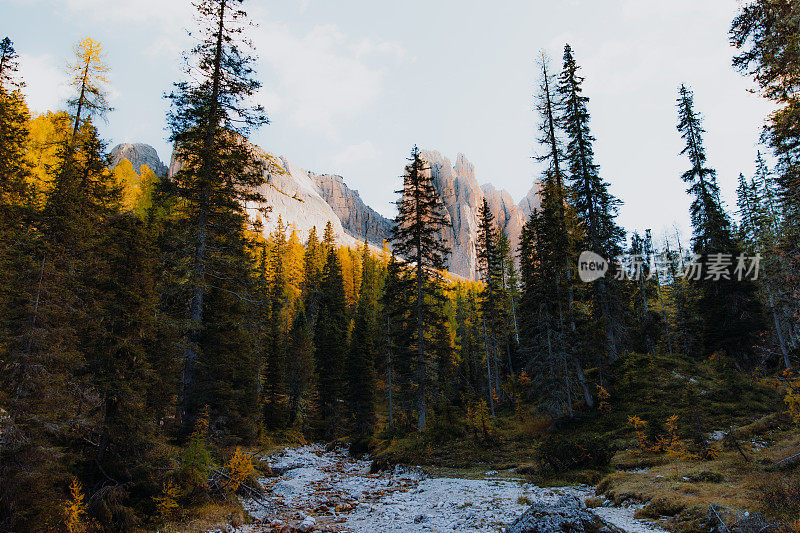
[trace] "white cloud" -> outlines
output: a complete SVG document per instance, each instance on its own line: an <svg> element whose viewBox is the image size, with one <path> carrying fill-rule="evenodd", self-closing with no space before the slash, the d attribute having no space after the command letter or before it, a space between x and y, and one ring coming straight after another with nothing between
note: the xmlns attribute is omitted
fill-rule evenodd
<svg viewBox="0 0 800 533"><path fill-rule="evenodd" d="M393 56L399 61L406 60L408 55L406 50L400 43L394 42L377 42L371 39L363 38L356 43L351 47L358 58L373 56L378 56L382 55L389 56Z"/></svg>
<svg viewBox="0 0 800 533"><path fill-rule="evenodd" d="M365 112L379 97L383 89L384 67L372 66L364 54L383 56L387 54L400 58L402 48L388 43L350 40L336 25L319 25L303 36L298 36L282 23L264 23L256 31L254 37L259 56L265 67L260 70L266 75L275 73L279 86L266 88L278 93L288 112L289 119L297 126L333 139L338 137L338 123L355 117Z"/></svg>
<svg viewBox="0 0 800 533"><path fill-rule="evenodd" d="M51 0L50 3L63 6L73 11L88 12L94 17L103 20L125 21L139 23L151 23L156 22L174 25L188 22L191 11L191 3L179 0Z"/></svg>
<svg viewBox="0 0 800 533"><path fill-rule="evenodd" d="M287 25L275 21L270 9L254 3L249 9L251 19L259 25L247 31L255 42L260 64L259 77L268 81L259 97L270 112L278 111L296 126L331 139L338 138L338 124L363 114L379 97L383 89L387 60L404 61L408 59L406 51L399 43L347 36L336 24L318 25L303 35ZM143 43L144 53L151 57L178 57L189 45L184 28L194 26L190 1L179 0L9 0L18 3L36 3L62 8L80 16L89 16L102 22L144 25L150 30L149 42ZM309 8L310 0L296 0L298 8L303 11ZM45 101L44 95L39 95L36 100Z"/></svg>
<svg viewBox="0 0 800 533"><path fill-rule="evenodd" d="M361 143L350 145L333 158L333 164L340 168L346 165L351 165L367 161L378 160L380 153L371 140L366 140Z"/></svg>
<svg viewBox="0 0 800 533"><path fill-rule="evenodd" d="M734 8L736 3L729 0L671 0L667 2L639 0L621 0L621 10L624 17L637 20L646 19L682 19L688 16L700 16L718 13L722 10Z"/></svg>
<svg viewBox="0 0 800 533"><path fill-rule="evenodd" d="M64 67L58 64L52 55L48 54L35 56L22 53L20 57L20 76L26 84L24 91L29 107L32 111L41 112L57 109L63 105L70 92Z"/></svg>

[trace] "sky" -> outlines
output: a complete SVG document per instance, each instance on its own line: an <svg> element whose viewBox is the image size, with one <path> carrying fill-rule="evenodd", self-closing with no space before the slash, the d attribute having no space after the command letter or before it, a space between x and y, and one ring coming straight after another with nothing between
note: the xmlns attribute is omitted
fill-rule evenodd
<svg viewBox="0 0 800 533"><path fill-rule="evenodd" d="M753 83L732 69L727 29L741 6L738 0L407 0L400 2L366 0L249 0L246 5L257 27L251 30L258 56L257 77L264 85L257 98L266 108L272 123L253 135L253 141L272 153L286 156L296 166L317 172L340 174L373 208L390 217L404 163L413 145L437 150L454 162L459 151L475 164L478 181L508 190L517 202L528 192L541 170L532 158L537 152L533 96L539 79L536 60L544 50L559 70L565 42L571 44L585 79L598 165L613 194L623 201L618 222L631 231L652 228L657 236L677 226L687 234L689 200L679 176L687 167L676 125L676 91L682 82L694 89L696 109L704 115L709 163L716 169L727 207L734 210L737 174L752 175L759 135L771 105L752 92ZM181 53L192 45L185 30L194 24L189 0L0 0L0 32L16 42L30 106L36 111L60 108L69 94L64 69L76 42L87 35L103 43L111 69L110 101L114 108L99 128L111 145L123 142L148 142L167 163L171 152L164 123L169 103L162 97L181 76Z"/></svg>

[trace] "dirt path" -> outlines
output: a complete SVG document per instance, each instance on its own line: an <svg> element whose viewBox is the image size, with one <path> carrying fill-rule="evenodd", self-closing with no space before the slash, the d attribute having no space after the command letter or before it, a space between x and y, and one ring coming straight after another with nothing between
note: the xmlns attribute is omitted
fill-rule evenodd
<svg viewBox="0 0 800 533"><path fill-rule="evenodd" d="M245 507L257 523L241 528L239 533L251 533L288 530L297 531L385 532L392 533L424 531L441 532L449 531L470 532L502 531L526 510L532 501L551 502L566 494L573 494L583 499L594 493L590 487L542 488L518 480L500 479L488 475L482 479L438 478L426 476L421 470L397 468L389 473L369 474L370 461L351 459L344 450L326 451L320 445L288 448L283 452L269 458L270 465L280 476L260 480L267 493L267 504L244 500ZM633 519L633 508L601 508L597 513L605 520L631 533L653 533L661 531L644 521Z"/></svg>

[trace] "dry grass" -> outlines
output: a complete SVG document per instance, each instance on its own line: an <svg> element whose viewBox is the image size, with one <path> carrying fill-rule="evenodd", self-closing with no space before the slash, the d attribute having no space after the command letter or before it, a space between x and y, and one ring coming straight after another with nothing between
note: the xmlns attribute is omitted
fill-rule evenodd
<svg viewBox="0 0 800 533"><path fill-rule="evenodd" d="M188 510L187 516L168 522L158 529L163 533L200 533L221 528L229 524L237 527L249 522L249 517L237 502L214 501L206 503Z"/></svg>
<svg viewBox="0 0 800 533"><path fill-rule="evenodd" d="M665 454L641 454L628 450L618 453L614 461L618 467L623 466L631 470L647 468L646 472L619 471L609 475L598 485L598 492L618 504L631 500L649 503L638 513L643 518L664 518L663 523L670 531L679 532L699 531L710 504L720 505L735 512L760 511L769 518L791 524L800 519L800 474L794 472L768 473L768 469L776 461L800 451L800 434L795 428L783 426L772 418L766 423L760 421L735 431L734 435L746 435L748 440L739 441L748 461L735 449L724 450L721 442L715 446L721 451L716 459L709 461L683 458L671 459Z"/></svg>

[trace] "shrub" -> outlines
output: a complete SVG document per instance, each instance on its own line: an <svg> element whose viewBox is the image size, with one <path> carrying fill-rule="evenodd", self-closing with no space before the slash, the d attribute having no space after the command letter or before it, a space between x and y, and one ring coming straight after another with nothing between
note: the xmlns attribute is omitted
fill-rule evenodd
<svg viewBox="0 0 800 533"><path fill-rule="evenodd" d="M77 478L73 478L72 482L69 488L70 496L64 507L66 529L70 533L76 533L85 531L87 527L86 523L87 515L87 506L81 483Z"/></svg>
<svg viewBox="0 0 800 533"><path fill-rule="evenodd" d="M253 466L251 456L243 452L240 447L237 447L234 454L229 461L227 465L228 473L230 480L229 487L231 491L236 492L243 483L247 481L255 475L255 470Z"/></svg>
<svg viewBox="0 0 800 533"><path fill-rule="evenodd" d="M179 507L177 500L179 495L177 487L172 479L168 479L163 485L161 494L153 498L158 516L165 518L169 518L175 514Z"/></svg>
<svg viewBox="0 0 800 533"><path fill-rule="evenodd" d="M476 438L481 434L485 441L489 438L492 433L494 424L489 414L489 410L485 400L481 400L467 405L466 416L468 425Z"/></svg>
<svg viewBox="0 0 800 533"><path fill-rule="evenodd" d="M199 418L187 446L181 455L180 467L178 471L178 478L182 494L188 496L200 495L207 492L209 475L214 465L211 453L207 446L206 441L209 425L208 409L206 408Z"/></svg>
<svg viewBox="0 0 800 533"><path fill-rule="evenodd" d="M536 451L535 455L539 468L543 472L561 473L570 470L582 468L591 468L604 469L608 467L613 453L611 447L606 440L595 436L570 437L551 435L541 442Z"/></svg>
<svg viewBox="0 0 800 533"><path fill-rule="evenodd" d="M206 492L208 487L207 484L210 472L213 467L213 460L211 454L206 445L204 439L193 438L181 455L181 464L178 475L182 491L185 495L194 495Z"/></svg>

